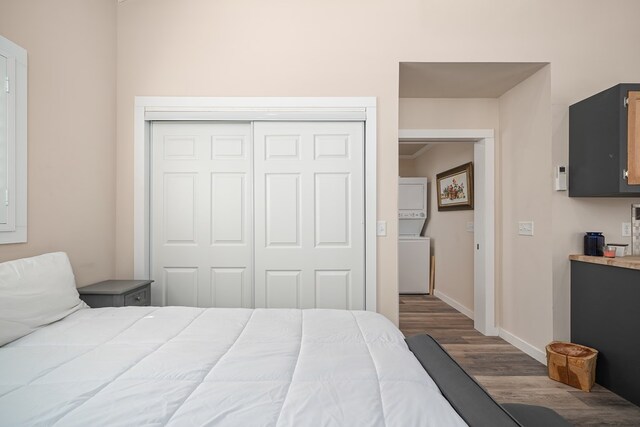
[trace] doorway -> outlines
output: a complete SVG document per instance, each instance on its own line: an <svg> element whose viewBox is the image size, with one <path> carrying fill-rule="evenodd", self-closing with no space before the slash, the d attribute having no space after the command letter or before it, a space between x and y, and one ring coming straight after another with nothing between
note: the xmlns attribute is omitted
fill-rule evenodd
<svg viewBox="0 0 640 427"><path fill-rule="evenodd" d="M476 177L482 175L495 180L495 174L481 172L482 165L475 158L485 156L487 168L497 161L500 173L518 177L515 167L529 170L528 158L519 151L534 143L547 128L541 118L541 126L532 127L529 115L535 112L535 118L543 117L548 85L548 63L520 62L399 62L399 129L407 129L406 137L418 137L448 142L452 137L474 143L474 163ZM477 185L476 202L491 201L492 205L483 210L493 218L481 215L478 202L474 209L474 263L483 266L483 270L474 269L474 281L473 298L468 297L468 307L473 307L474 322L477 328L487 334L499 333L506 336L505 328L513 330L520 328L518 321L521 310L531 312L526 302L532 298L544 298L534 290L536 286L532 278L525 287L517 285L515 269L504 266L514 259L521 259L524 255L513 251L520 238L510 233L505 237L503 223L510 224L524 213L519 202L522 191L513 184L517 179L501 180L497 184L501 191L496 194L494 185ZM494 262L499 264L499 299L495 301L496 268ZM485 229L485 244L477 247L478 234ZM544 187L546 177L531 184L532 188ZM503 205L506 184L509 200L508 210ZM513 310L513 304L504 304L510 300L518 300L519 310ZM501 150L497 159L494 147L498 137ZM496 311L500 312L500 328L496 328ZM486 287L474 285L484 277ZM504 163L505 156L519 160ZM496 134L485 134L485 129L492 129ZM500 221L495 224L496 208ZM480 192L483 187L488 192L483 196ZM532 176L542 176L537 170ZM505 281L505 271L510 279ZM533 213L526 211L527 218ZM532 132L533 127L540 133ZM420 132L425 129L432 133Z"/></svg>
<svg viewBox="0 0 640 427"><path fill-rule="evenodd" d="M474 305L472 313L462 307L456 307L456 301L445 301L467 315L472 314L475 329L486 335L498 335L495 320L495 210L494 195L495 173L494 154L495 150L494 131L490 129L471 130L461 129L400 129L399 134L399 143L416 145L465 143L473 144L474 186L473 238L474 242L473 267L473 299ZM436 187L431 183L432 191Z"/></svg>

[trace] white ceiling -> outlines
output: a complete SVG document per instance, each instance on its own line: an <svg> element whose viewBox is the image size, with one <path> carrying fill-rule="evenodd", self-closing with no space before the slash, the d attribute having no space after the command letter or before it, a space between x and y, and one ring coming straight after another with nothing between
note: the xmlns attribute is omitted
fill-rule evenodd
<svg viewBox="0 0 640 427"><path fill-rule="evenodd" d="M401 62L400 67L400 81L399 94L400 98L497 98L548 64L545 63L433 63Z"/></svg>

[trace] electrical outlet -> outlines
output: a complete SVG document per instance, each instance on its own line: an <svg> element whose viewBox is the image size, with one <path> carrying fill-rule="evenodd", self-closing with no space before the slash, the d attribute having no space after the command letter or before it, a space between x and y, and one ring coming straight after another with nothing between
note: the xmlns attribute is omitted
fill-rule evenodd
<svg viewBox="0 0 640 427"><path fill-rule="evenodd" d="M630 237L631 235L631 223L629 222L623 222L622 225L622 229L621 233L622 237Z"/></svg>
<svg viewBox="0 0 640 427"><path fill-rule="evenodd" d="M377 236L386 236L387 234L387 225L386 221L377 221Z"/></svg>
<svg viewBox="0 0 640 427"><path fill-rule="evenodd" d="M534 225L533 221L522 221L518 223L518 234L520 235L529 236L533 236L534 234Z"/></svg>

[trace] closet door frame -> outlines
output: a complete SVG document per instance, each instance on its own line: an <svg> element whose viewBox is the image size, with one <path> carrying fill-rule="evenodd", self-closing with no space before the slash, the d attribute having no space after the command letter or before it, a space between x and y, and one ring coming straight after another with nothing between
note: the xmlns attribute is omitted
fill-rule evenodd
<svg viewBox="0 0 640 427"><path fill-rule="evenodd" d="M136 97L134 112L134 278L139 279L151 278L150 235L150 197L151 165L150 152L151 122L159 121L239 121L364 121L365 133L364 155L365 207L365 310L377 312L377 244L376 239L377 173L376 97L262 98L157 97ZM152 296L154 291L152 283Z"/></svg>

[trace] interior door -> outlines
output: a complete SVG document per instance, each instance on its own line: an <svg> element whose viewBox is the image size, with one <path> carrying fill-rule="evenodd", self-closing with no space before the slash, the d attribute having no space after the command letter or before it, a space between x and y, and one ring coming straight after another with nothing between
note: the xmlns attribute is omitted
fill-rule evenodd
<svg viewBox="0 0 640 427"><path fill-rule="evenodd" d="M255 305L261 307L364 309L364 233L363 122L328 122L255 122L254 126L255 222Z"/></svg>
<svg viewBox="0 0 640 427"><path fill-rule="evenodd" d="M152 295L152 305L178 305L208 307L253 307L252 276L253 228L252 157L251 123L153 122L152 127L152 149L151 254L152 276L162 293Z"/></svg>

